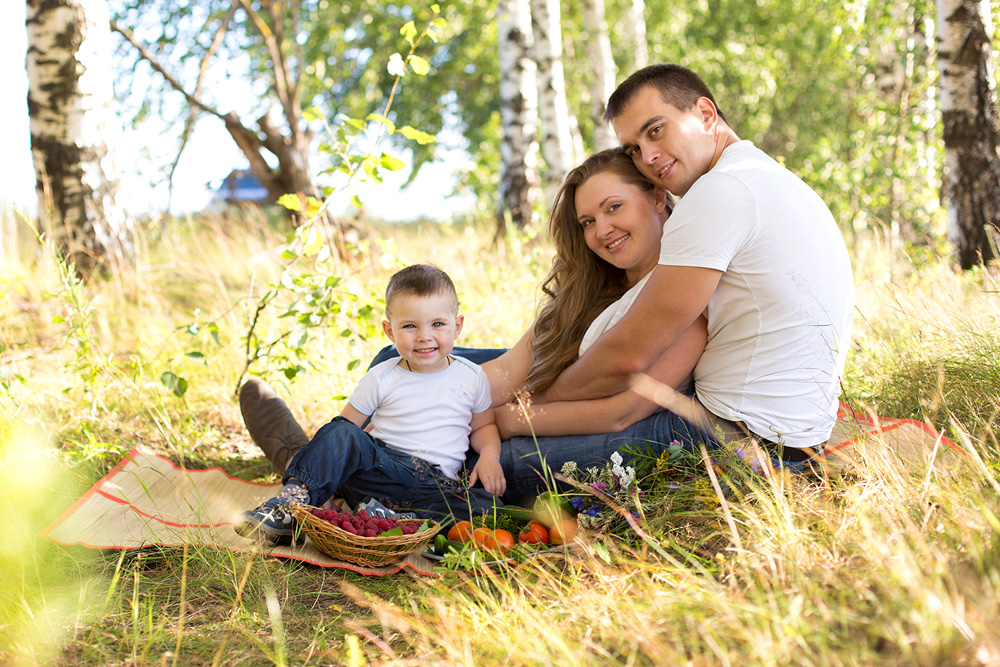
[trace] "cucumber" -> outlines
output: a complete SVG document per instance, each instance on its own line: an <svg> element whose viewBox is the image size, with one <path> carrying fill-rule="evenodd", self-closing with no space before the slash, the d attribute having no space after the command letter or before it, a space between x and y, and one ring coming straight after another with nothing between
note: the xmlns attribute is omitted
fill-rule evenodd
<svg viewBox="0 0 1000 667"><path fill-rule="evenodd" d="M534 518L532 510L527 508L511 505L506 505L501 507L496 508L497 513L507 516L514 520L522 523L526 523Z"/></svg>
<svg viewBox="0 0 1000 667"><path fill-rule="evenodd" d="M432 553L439 556L445 556L447 553L461 551L464 547L464 543L456 541L449 541L445 535L440 534L435 537L433 545Z"/></svg>

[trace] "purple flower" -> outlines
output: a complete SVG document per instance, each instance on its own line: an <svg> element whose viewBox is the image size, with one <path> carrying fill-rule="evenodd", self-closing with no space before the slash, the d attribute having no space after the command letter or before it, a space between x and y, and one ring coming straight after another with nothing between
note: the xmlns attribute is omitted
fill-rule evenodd
<svg viewBox="0 0 1000 667"><path fill-rule="evenodd" d="M674 446L679 447L681 446L681 442L680 444L679 440L675 439L669 443L669 446Z"/></svg>
<svg viewBox="0 0 1000 667"><path fill-rule="evenodd" d="M594 517L598 517L602 506L599 505L592 505L587 509L586 513L591 516Z"/></svg>
<svg viewBox="0 0 1000 667"><path fill-rule="evenodd" d="M645 494L643 490L637 486L633 486L631 490L632 493L636 494L640 498L644 497Z"/></svg>
<svg viewBox="0 0 1000 667"><path fill-rule="evenodd" d="M584 507L584 500L578 497L574 497L570 501L572 505L578 512L583 511Z"/></svg>
<svg viewBox="0 0 1000 667"><path fill-rule="evenodd" d="M607 485L603 482L597 481L599 482L594 482L590 484L590 487L595 490L601 492L605 492L607 489Z"/></svg>

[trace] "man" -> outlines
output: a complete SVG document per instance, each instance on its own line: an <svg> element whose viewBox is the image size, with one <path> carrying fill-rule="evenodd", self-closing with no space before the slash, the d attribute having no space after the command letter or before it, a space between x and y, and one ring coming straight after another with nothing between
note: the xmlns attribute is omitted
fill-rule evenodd
<svg viewBox="0 0 1000 667"><path fill-rule="evenodd" d="M659 64L640 70L624 81L610 98L605 115L623 146L649 180L681 199L664 228L659 264L628 314L558 378L543 397L547 401L597 398L625 390L702 312L707 316L709 335L706 349L694 372L696 398L706 408L711 422L729 435L752 434L787 461L805 460L828 439L836 418L837 399L849 344L853 310L853 283L847 250L828 208L807 185L747 141L741 141L720 112L707 86L693 72L677 65Z"/></svg>

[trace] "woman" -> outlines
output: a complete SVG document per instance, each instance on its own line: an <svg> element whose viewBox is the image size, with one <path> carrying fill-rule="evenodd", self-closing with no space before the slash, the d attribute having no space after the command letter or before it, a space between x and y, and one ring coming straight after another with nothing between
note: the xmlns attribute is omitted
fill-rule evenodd
<svg viewBox="0 0 1000 667"><path fill-rule="evenodd" d="M638 441L660 448L677 439L687 443L706 437L691 424L631 390L604 399L540 404L532 393L543 391L578 355L626 312L659 259L661 230L673 207L668 194L650 184L621 149L610 149L590 156L567 176L553 204L548 225L557 256L541 288L546 296L533 325L509 351L466 350L464 356L482 364L489 378L498 425L505 440L501 461L507 481L506 501L520 502L543 486L543 463L556 471L569 459L584 467L602 464L623 445ZM280 472L297 449L309 441L279 397L262 381L252 378L241 390L241 410L252 437ZM706 344L706 324L702 317L646 373L655 380L674 388L684 385ZM376 356L374 364L395 353L389 347Z"/></svg>

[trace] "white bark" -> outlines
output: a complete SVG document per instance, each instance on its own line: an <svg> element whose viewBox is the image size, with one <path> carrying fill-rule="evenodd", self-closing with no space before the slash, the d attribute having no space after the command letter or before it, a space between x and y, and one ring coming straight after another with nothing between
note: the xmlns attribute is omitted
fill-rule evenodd
<svg viewBox="0 0 1000 667"><path fill-rule="evenodd" d="M59 247L84 275L103 262L121 263L133 259L132 223L115 201L119 183L113 150L117 127L112 109L111 46L107 0L27 0L28 48L26 62L29 84L28 100L31 138L39 198L39 217Z"/></svg>
<svg viewBox="0 0 1000 667"><path fill-rule="evenodd" d="M944 188L948 201L949 236L954 243L960 264L964 269L996 257L995 246L1000 225L1000 157L998 153L998 112L992 54L987 26L992 30L989 2L970 0L937 0L938 53L940 76L940 100L945 148Z"/></svg>
<svg viewBox="0 0 1000 667"><path fill-rule="evenodd" d="M531 0L531 10L533 26L535 60L538 68L539 112L541 124L541 151L547 167L546 180L550 187L557 187L579 158L574 153L571 129L572 123L566 96L562 50L561 9L559 0Z"/></svg>
<svg viewBox="0 0 1000 667"><path fill-rule="evenodd" d="M500 108L503 137L500 148L501 158L498 217L498 232L503 233L507 217L520 228L530 222L532 203L538 187L537 162L538 143L536 130L538 121L537 101L536 66L533 59L531 17L529 0L500 0L498 8L498 37L500 80Z"/></svg>
<svg viewBox="0 0 1000 667"><path fill-rule="evenodd" d="M626 43L630 45L630 52L632 56L632 65L633 71L646 67L649 63L649 54L646 24L644 16L645 0L631 0L626 12L624 32Z"/></svg>
<svg viewBox="0 0 1000 667"><path fill-rule="evenodd" d="M614 91L617 71L612 53L605 15L605 0L585 0L584 5L585 26L587 31L587 42L588 54L594 77L591 86L591 110L594 123L594 150L600 150L617 146L619 142L603 119L607 100Z"/></svg>

